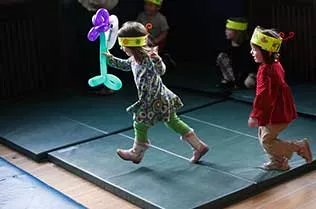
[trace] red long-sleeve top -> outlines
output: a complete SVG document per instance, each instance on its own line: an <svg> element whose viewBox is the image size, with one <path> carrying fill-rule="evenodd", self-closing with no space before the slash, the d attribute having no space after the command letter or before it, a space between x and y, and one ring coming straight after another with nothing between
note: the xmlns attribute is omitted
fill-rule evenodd
<svg viewBox="0 0 316 209"><path fill-rule="evenodd" d="M280 62L276 62L272 64L260 64L257 74L256 96L253 103L253 109L249 117L256 118L258 121L258 125L263 126L271 124L276 124L289 123L296 118L297 118L297 114L294 99L291 91L285 80L284 70Z"/></svg>

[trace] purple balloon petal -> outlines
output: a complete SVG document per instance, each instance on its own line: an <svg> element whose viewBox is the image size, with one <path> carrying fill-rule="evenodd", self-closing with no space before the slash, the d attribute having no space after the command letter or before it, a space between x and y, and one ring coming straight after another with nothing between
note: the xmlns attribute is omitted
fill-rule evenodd
<svg viewBox="0 0 316 209"><path fill-rule="evenodd" d="M96 30L94 29L96 28L91 28L88 34L88 38L90 41L94 41L98 38L100 33Z"/></svg>
<svg viewBox="0 0 316 209"><path fill-rule="evenodd" d="M94 15L94 18L92 20L94 26L100 25L103 21L104 23L104 18L100 15L96 15L98 14Z"/></svg>
<svg viewBox="0 0 316 209"><path fill-rule="evenodd" d="M91 28L88 34L88 38L90 41L94 41L98 38L100 33L103 32L105 32L110 29L109 16L109 14L107 10L102 8L98 10L94 16L93 14L92 20L92 24L96 27Z"/></svg>
<svg viewBox="0 0 316 209"><path fill-rule="evenodd" d="M104 23L109 24L109 15L108 11L102 8L100 9L99 9L95 15L96 15L94 23L95 27L97 25L101 25L99 24Z"/></svg>

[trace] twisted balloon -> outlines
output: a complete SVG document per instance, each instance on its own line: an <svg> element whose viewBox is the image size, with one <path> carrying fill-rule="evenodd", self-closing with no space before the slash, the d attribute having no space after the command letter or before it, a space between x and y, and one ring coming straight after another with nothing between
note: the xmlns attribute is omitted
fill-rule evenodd
<svg viewBox="0 0 316 209"><path fill-rule="evenodd" d="M91 87L94 87L103 84L110 89L114 90L118 90L122 87L122 83L120 79L112 74L108 74L107 71L107 61L106 56L102 55L102 53L107 51L108 50L107 45L106 33L109 32L113 32L111 31L112 27L111 18L116 16L110 16L107 10L103 8L100 8L92 18L92 24L95 26L90 29L90 30L88 34L88 39L91 41L95 41L99 36L100 38L100 50L99 54L100 58L100 71L101 75L96 76L90 79L89 80L88 82ZM110 36L110 38L116 37L114 36Z"/></svg>

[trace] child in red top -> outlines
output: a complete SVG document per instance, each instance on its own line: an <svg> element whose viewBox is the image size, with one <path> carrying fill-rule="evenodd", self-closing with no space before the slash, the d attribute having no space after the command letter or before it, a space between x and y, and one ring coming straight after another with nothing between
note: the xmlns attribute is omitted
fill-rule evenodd
<svg viewBox="0 0 316 209"><path fill-rule="evenodd" d="M280 132L284 130L293 119L297 118L297 115L294 100L291 91L284 78L284 71L282 66L278 59L278 52L282 43L282 39L280 35L274 31L269 29L264 29L257 27L252 35L251 44L251 53L256 63L261 63L258 70L257 77L256 96L253 104L253 108L248 121L248 125L252 128L258 126L258 135L260 142L268 156L270 161L264 164L263 168L267 170L288 170L289 168L288 161L294 152L303 157L309 164L312 160L312 156L309 145L306 139L298 141L291 141L281 140L277 138Z"/></svg>

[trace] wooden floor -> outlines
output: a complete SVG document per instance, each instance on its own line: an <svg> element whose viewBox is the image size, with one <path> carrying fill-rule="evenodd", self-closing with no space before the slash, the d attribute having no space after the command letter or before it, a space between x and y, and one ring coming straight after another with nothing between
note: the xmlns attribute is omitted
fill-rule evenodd
<svg viewBox="0 0 316 209"><path fill-rule="evenodd" d="M6 159L12 163L36 177L80 203L91 209L132 209L139 208L124 200L78 177L51 163L37 163L18 153L0 144L0 156ZM316 209L316 171L314 171L298 178L280 185L239 203L229 207L228 209L309 209Z"/></svg>

